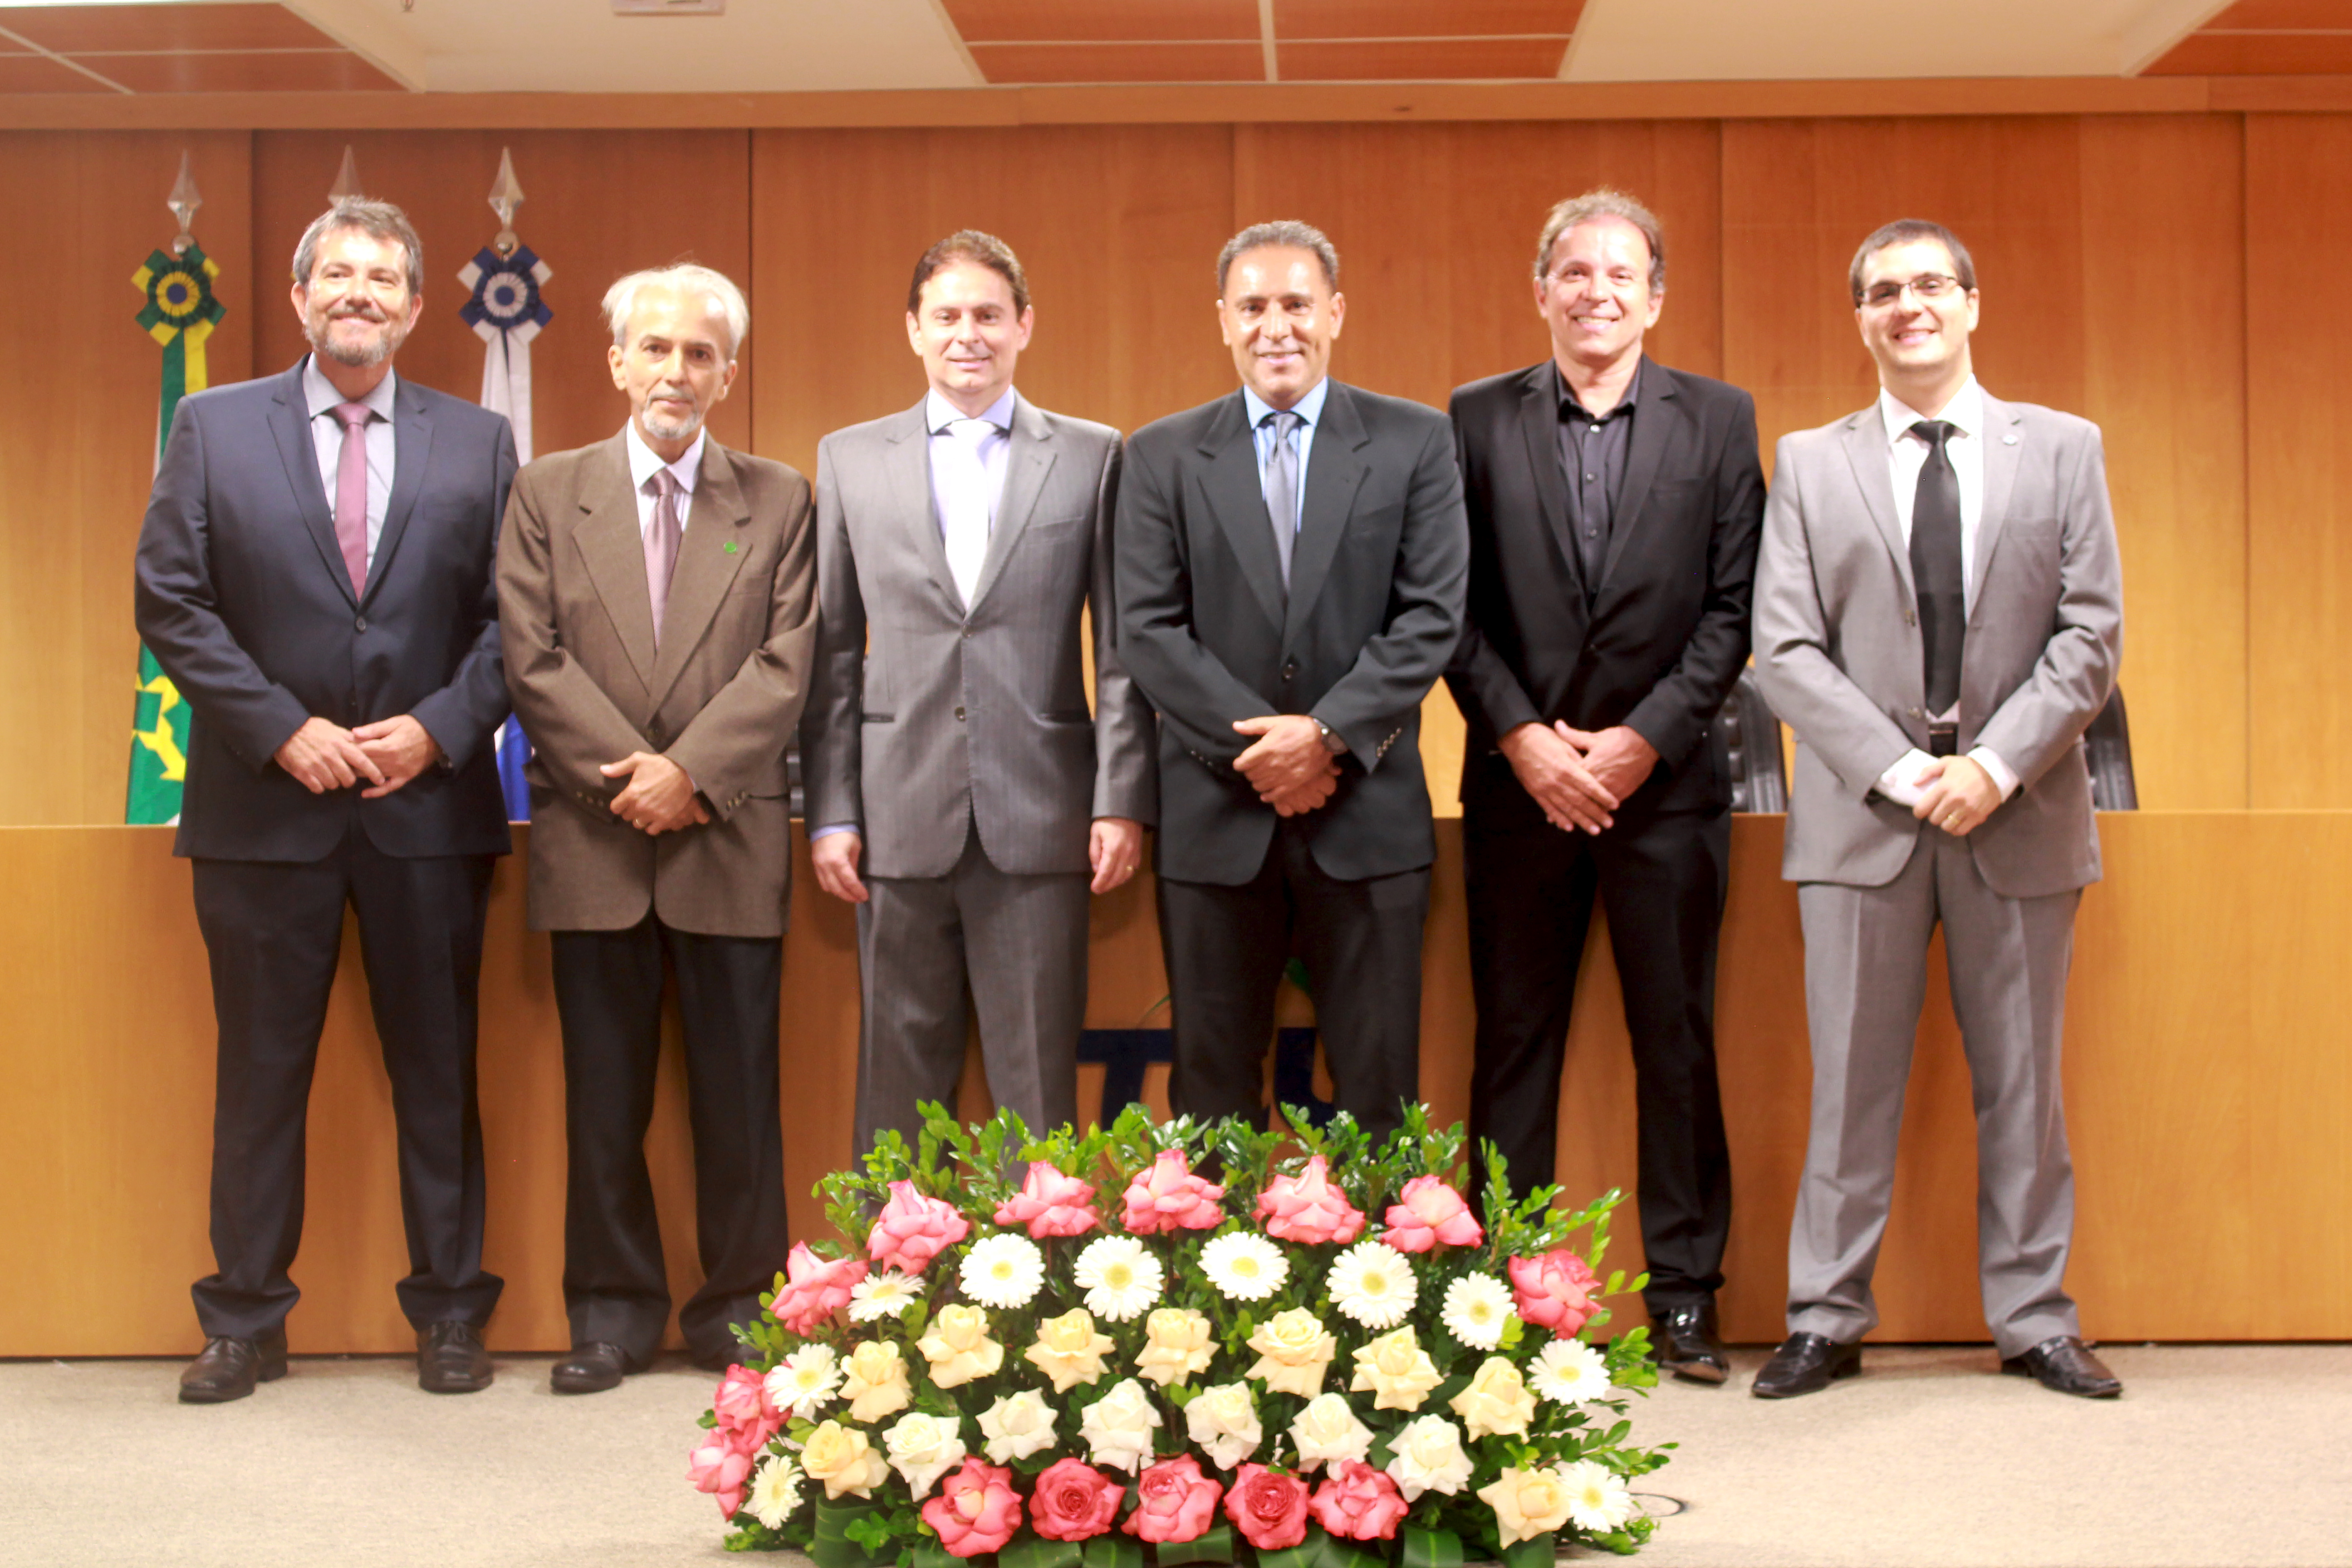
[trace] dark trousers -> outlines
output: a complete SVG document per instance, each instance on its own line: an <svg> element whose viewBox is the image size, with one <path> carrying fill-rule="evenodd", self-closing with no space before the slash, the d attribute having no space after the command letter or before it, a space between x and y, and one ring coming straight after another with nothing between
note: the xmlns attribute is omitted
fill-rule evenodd
<svg viewBox="0 0 2352 1568"><path fill-rule="evenodd" d="M1560 1074L1574 993L1596 890L1606 909L1636 1074L1639 1215L1651 1279L1643 1296L1654 1312L1706 1300L1718 1289L1730 1214L1730 1173L1716 1066L1713 1021L1717 941L1727 883L1728 812L1649 815L1591 837L1537 824L1488 828L1478 815L1465 818L1465 888L1476 1026L1470 1121L1472 1138L1493 1140L1507 1161L1510 1187L1520 1194L1553 1180Z"/></svg>
<svg viewBox="0 0 2352 1568"><path fill-rule="evenodd" d="M503 1281L480 1268L485 1213L484 1162L476 1085L477 1000L491 857L395 858L382 854L356 826L338 849L320 861L298 864L196 859L192 867L195 910L208 954L218 1033L210 1233L217 1268L191 1291L205 1334L253 1338L279 1329L300 1294L289 1277L303 1226L308 1096L340 950L345 904L355 910L374 1020L393 1098L409 1274L395 1287L404 1315L419 1327L443 1320L484 1324L497 1303Z"/></svg>
<svg viewBox="0 0 2352 1568"><path fill-rule="evenodd" d="M758 1320L761 1294L783 1267L790 1244L783 1184L778 1073L782 939L717 936L677 931L650 915L629 930L552 932L552 976L562 1035L569 1147L564 1294L573 1342L611 1342L642 1366L657 1352L670 1307L658 1223L643 1148L654 1105L665 958L676 976L682 1018L696 1174L698 1242L705 1282L679 1311L680 1329L697 1360L740 1355L730 1325Z"/></svg>
<svg viewBox="0 0 2352 1568"><path fill-rule="evenodd" d="M1316 865L1305 835L1287 821L1277 827L1265 863L1252 881L1235 886L1162 879L1157 884L1161 938L1171 991L1173 1055L1170 1095L1173 1111L1204 1120L1234 1115L1264 1120L1263 1062L1272 1041L1276 991L1288 958L1295 953L1307 969L1338 1108L1382 1138L1401 1124L1402 1102L1417 1100L1423 930L1428 908L1428 868L1359 880L1335 879Z"/></svg>

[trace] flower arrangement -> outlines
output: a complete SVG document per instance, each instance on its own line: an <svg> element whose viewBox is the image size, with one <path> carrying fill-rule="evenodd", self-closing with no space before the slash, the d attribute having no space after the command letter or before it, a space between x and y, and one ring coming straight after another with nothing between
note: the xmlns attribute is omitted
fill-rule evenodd
<svg viewBox="0 0 2352 1568"><path fill-rule="evenodd" d="M1626 1398L1656 1381L1643 1327L1601 1342L1602 1298L1643 1283L1597 1275L1618 1193L1573 1211L1548 1186L1514 1200L1492 1146L1481 1217L1465 1201L1462 1128L1433 1129L1417 1106L1380 1148L1344 1113L1320 1130L1286 1107L1287 1131L1150 1119L1132 1106L1109 1129L1032 1135L1009 1110L971 1129L931 1104L917 1148L887 1131L856 1166L818 1184L835 1228L864 1245L797 1244L759 1322L737 1327L746 1357L721 1380L689 1460L689 1478L732 1523L729 1550L801 1548L822 1568L955 1568L955 1560L995 1555L1002 1568L1137 1568L1255 1561L1262 1568L1457 1568L1468 1558L1543 1568L1571 1541L1629 1554L1651 1535L1627 1482L1665 1462L1664 1448L1629 1446Z"/></svg>

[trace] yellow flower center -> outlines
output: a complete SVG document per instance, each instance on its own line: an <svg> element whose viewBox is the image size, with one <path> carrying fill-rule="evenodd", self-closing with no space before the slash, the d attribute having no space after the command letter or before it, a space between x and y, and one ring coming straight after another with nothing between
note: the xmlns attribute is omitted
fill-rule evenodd
<svg viewBox="0 0 2352 1568"><path fill-rule="evenodd" d="M1010 1258L1000 1258L994 1261L990 1270L991 1278L1000 1281L1011 1280L1015 1271Z"/></svg>
<svg viewBox="0 0 2352 1568"><path fill-rule="evenodd" d="M1131 1288L1134 1277L1132 1268L1124 1261L1111 1263L1104 1271L1103 1279L1106 1286L1114 1291L1122 1291Z"/></svg>
<svg viewBox="0 0 2352 1568"><path fill-rule="evenodd" d="M1244 1254L1234 1258L1231 1265L1233 1274L1246 1279L1256 1279L1261 1273L1260 1262L1255 1257Z"/></svg>
<svg viewBox="0 0 2352 1568"><path fill-rule="evenodd" d="M1368 1270L1360 1277L1360 1289L1363 1293L1372 1296L1385 1295L1390 1289L1387 1276L1376 1269Z"/></svg>

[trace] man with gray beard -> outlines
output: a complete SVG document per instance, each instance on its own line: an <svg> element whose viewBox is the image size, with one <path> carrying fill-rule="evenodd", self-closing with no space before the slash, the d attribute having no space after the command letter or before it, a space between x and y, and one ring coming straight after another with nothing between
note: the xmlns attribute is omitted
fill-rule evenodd
<svg viewBox="0 0 2352 1568"><path fill-rule="evenodd" d="M292 300L314 351L283 374L194 394L178 405L140 539L136 573L137 629L195 714L174 853L192 859L196 917L209 954L218 1038L210 1228L218 1269L193 1288L206 1345L180 1380L184 1403L234 1401L287 1371L286 1317L300 1294L289 1277L302 1229L307 1098L349 905L355 912L396 1123L409 1269L396 1294L417 1334L420 1385L433 1393L477 1392L493 1374L480 1335L502 1286L480 1267L486 1188L475 1075L477 983L491 863L509 847L490 739L507 712L492 574L499 520L517 464L506 418L394 376L392 360L420 313L421 245L397 206L352 197L313 221L296 247Z"/></svg>

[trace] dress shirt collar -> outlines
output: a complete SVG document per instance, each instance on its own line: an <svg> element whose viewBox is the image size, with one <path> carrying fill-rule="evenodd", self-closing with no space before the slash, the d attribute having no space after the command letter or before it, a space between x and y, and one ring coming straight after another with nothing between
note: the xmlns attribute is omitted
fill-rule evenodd
<svg viewBox="0 0 2352 1568"><path fill-rule="evenodd" d="M924 412L927 432L935 436L944 433L949 425L974 416L965 415L933 389L926 393ZM1009 434L1013 420L1016 392L1008 386L996 401L977 416L996 426L999 431Z"/></svg>
<svg viewBox="0 0 2352 1568"><path fill-rule="evenodd" d="M1637 360L1634 372L1621 398L1607 414L1594 416L1583 405L1555 359L1550 363L1557 405L1563 422L1572 416L1595 423L1600 423L1622 414L1630 415L1638 400L1646 363L1646 354Z"/></svg>
<svg viewBox="0 0 2352 1568"><path fill-rule="evenodd" d="M644 439L632 418L624 427L633 488L642 492L657 470L667 466L688 495L694 493L708 431L698 431L689 447L676 462L666 465Z"/></svg>
<svg viewBox="0 0 2352 1568"><path fill-rule="evenodd" d="M1980 437L1985 427L1984 394L1972 374L1936 417L1955 426L1958 435L1972 438ZM1878 406L1890 447L1899 443L1914 425L1928 417L1911 409L1890 392L1882 387Z"/></svg>
<svg viewBox="0 0 2352 1568"><path fill-rule="evenodd" d="M315 355L306 355L301 373L308 416L314 419L348 401L316 365ZM396 373L389 371L373 390L359 401L378 418L389 422L394 419L397 379Z"/></svg>
<svg viewBox="0 0 2352 1568"><path fill-rule="evenodd" d="M1316 429L1327 400L1330 384L1328 376L1318 381L1289 411L1298 416L1308 430ZM1242 389L1249 427L1254 432L1259 428L1268 415L1276 411L1245 384Z"/></svg>

